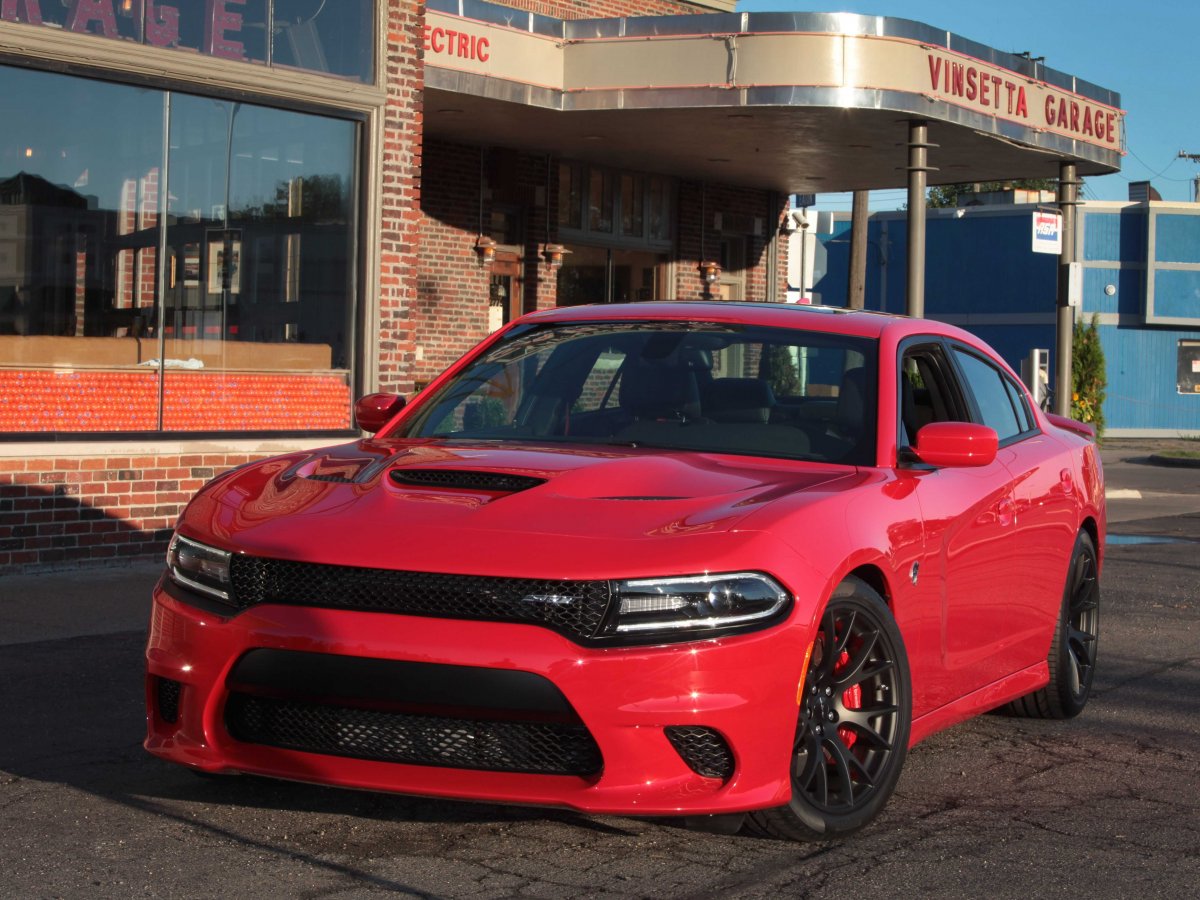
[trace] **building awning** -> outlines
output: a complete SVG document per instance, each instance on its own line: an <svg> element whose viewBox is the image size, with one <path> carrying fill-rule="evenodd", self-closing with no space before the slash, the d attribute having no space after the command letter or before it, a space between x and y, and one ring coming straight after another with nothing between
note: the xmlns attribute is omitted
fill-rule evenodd
<svg viewBox="0 0 1200 900"><path fill-rule="evenodd" d="M429 0L426 14L424 132L451 140L538 150L619 167L801 193L904 186L908 122L929 122L931 184L1055 176L1062 161L1076 163L1081 176L1120 170L1124 116L1117 93L1045 67L1041 60L1003 52L911 20L850 14L742 13L565 21L472 0Z"/></svg>

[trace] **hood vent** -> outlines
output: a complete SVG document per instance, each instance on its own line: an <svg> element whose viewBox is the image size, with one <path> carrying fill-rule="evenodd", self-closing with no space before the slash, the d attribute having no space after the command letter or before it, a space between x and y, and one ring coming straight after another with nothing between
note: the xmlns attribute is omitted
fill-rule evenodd
<svg viewBox="0 0 1200 900"><path fill-rule="evenodd" d="M345 483L354 483L356 479L333 473L322 474L318 473L315 473L304 476L309 480L313 480L326 482Z"/></svg>
<svg viewBox="0 0 1200 900"><path fill-rule="evenodd" d="M545 479L529 476L474 470L432 469L415 469L404 468L391 471L390 476L393 481L401 485L514 493L545 484Z"/></svg>

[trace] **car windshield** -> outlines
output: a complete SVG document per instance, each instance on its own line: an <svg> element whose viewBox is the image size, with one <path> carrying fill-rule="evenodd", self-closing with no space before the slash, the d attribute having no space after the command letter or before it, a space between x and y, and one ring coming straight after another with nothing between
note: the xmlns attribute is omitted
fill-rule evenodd
<svg viewBox="0 0 1200 900"><path fill-rule="evenodd" d="M655 321L548 325L515 330L438 390L394 437L623 445L869 465L873 461L876 411L875 341L842 335L758 326Z"/></svg>

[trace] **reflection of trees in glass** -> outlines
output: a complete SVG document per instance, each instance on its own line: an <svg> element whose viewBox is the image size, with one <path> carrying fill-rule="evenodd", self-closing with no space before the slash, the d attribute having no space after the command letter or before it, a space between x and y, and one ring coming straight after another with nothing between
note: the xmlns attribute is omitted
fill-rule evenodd
<svg viewBox="0 0 1200 900"><path fill-rule="evenodd" d="M309 222L332 222L345 223L347 219L348 195L341 175L310 175L277 182L274 199L256 204L250 203L231 212L231 219L245 221L270 221L292 217L300 217Z"/></svg>
<svg viewBox="0 0 1200 900"><path fill-rule="evenodd" d="M765 371L765 378L776 397L799 396L802 392L801 383L792 354L793 348L785 345L771 345L766 348L762 367Z"/></svg>

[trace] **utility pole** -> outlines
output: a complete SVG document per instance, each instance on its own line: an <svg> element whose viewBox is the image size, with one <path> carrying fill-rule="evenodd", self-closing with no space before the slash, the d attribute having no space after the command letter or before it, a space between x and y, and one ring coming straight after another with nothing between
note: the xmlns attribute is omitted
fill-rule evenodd
<svg viewBox="0 0 1200 900"><path fill-rule="evenodd" d="M1200 173L1193 178L1193 202L1200 202ZM1190 153L1180 150L1177 158L1187 159L1195 163L1200 163L1200 153Z"/></svg>

